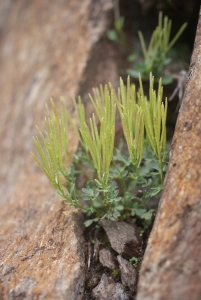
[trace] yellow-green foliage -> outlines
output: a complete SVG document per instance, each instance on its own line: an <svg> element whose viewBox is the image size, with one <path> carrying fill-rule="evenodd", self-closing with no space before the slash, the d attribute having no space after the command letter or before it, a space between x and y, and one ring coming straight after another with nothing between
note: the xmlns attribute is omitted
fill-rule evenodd
<svg viewBox="0 0 201 300"><path fill-rule="evenodd" d="M133 164L139 167L140 163L141 163L144 143L144 117L142 109L143 108L136 103L136 91L135 86L130 84L130 79L128 76L127 85L125 86L122 79L120 79L120 88L118 92L118 108L120 113L122 124L124 134L127 144L131 160Z"/></svg>
<svg viewBox="0 0 201 300"><path fill-rule="evenodd" d="M48 116L45 120L46 130L44 134L38 129L39 137L34 137L34 142L40 158L32 154L34 158L58 194L69 204L80 208L90 215L95 213L96 219L87 220L87 226L105 216L113 220L121 216L122 211L128 211L133 215L137 214L146 219L151 217L152 211L147 212L141 201L133 203L136 198L129 190L129 183L127 179L127 175L139 184L147 185L148 189L144 198L148 198L160 192L162 186L164 163L166 152L166 128L167 98L164 105L162 101L163 91L161 80L159 81L157 94L154 90L154 78L150 75L149 99L144 94L141 78L138 93L128 77L126 87L121 78L119 88L116 93L111 84L93 90L93 96L88 95L95 111L87 123L85 108L80 97L74 103L75 113L78 120L78 128L67 111L62 100L60 117L52 100L51 102L52 111L48 110ZM121 118L123 131L128 148L129 158L117 151L115 157L114 150L116 111L117 105ZM70 156L68 136L69 123L79 138L81 147L74 156ZM88 180L81 193L76 184L76 175L81 173ZM153 150L147 164L144 156L145 144L147 140ZM145 177L141 176L139 170L142 161L146 168ZM119 187L116 180L121 183L123 192L119 196ZM150 181L150 169L155 177ZM87 204L80 204L80 199ZM152 181L153 186L149 187ZM154 167L152 163L154 159Z"/></svg>
<svg viewBox="0 0 201 300"><path fill-rule="evenodd" d="M99 131L97 123L94 113L90 119L90 129L85 121L80 120L80 129L81 135L85 144L89 150L93 160L98 175L98 179L107 183L109 174L110 164L112 159L114 147L115 127L116 106L115 99L115 95L114 90L110 84L109 89L107 85L104 88L100 85L100 89L94 89L94 99L90 94L90 99L93 105L95 111L98 117L100 125Z"/></svg>
<svg viewBox="0 0 201 300"><path fill-rule="evenodd" d="M145 127L146 131L146 135L159 161L160 167L162 168L162 160L166 152L166 127L167 105L167 97L165 100L165 106L162 101L163 93L162 81L160 78L158 85L158 93L154 89L154 77L150 76L149 99L146 98L144 94L141 78L140 79L140 89L138 95L138 99L139 103L143 110ZM161 171L162 174L162 169Z"/></svg>
<svg viewBox="0 0 201 300"><path fill-rule="evenodd" d="M58 113L52 100L51 99L52 113L48 110L48 116L45 120L46 131L44 135L38 128L39 137L34 137L34 142L40 156L40 160L33 154L32 154L34 158L49 180L53 187L63 189L63 185L61 179L61 174L66 173L69 167L70 159L69 161L68 140L68 127L67 112L63 102L61 102L61 116L59 119Z"/></svg>

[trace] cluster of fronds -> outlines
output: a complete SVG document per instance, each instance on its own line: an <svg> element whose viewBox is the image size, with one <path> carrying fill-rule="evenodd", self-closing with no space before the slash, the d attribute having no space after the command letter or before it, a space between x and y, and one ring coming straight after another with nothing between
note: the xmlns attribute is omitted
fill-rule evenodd
<svg viewBox="0 0 201 300"><path fill-rule="evenodd" d="M99 88L93 89L94 96L89 96L94 109L94 112L88 123L86 120L85 108L80 98L74 104L76 115L78 120L79 128L77 128L62 102L61 107L61 116L60 118L53 102L51 102L53 114L48 109L49 117L45 119L46 131L43 135L38 128L39 137L35 137L34 140L40 159L33 155L36 161L51 183L59 195L70 204L81 208L89 214L94 214L100 218L107 215L108 218L115 219L121 215L120 211L128 209L124 203L129 203L129 209L132 210L131 200L133 199L133 195L125 192L126 180L124 175L129 173L133 179L132 173L135 169L138 181L139 169L143 159L143 154L148 142L158 162L158 169L161 179L163 178L163 165L166 153L166 127L167 99L164 106L162 101L163 93L161 81L159 82L157 94L154 90L153 86L154 82L154 78L150 75L150 83L149 100L144 94L142 83L140 78L140 87L137 93L134 84L130 84L130 79L128 78L126 87L120 78L120 86L117 93L111 84ZM116 105L120 114L123 130L129 153L129 157L126 160L123 154L115 161L114 150L116 111ZM71 157L69 150L68 132L69 124L73 127L80 141L81 148L74 157ZM83 190L83 195L76 187L76 174L83 173L89 180ZM87 165L92 165L94 170L93 175L87 175L82 165L79 171L77 170L80 163L86 166L86 162L91 162ZM119 197L119 191L115 178L120 180L124 189L123 195ZM111 175L114 165L116 169L115 174ZM80 204L80 199L84 200L86 205Z"/></svg>
<svg viewBox="0 0 201 300"><path fill-rule="evenodd" d="M162 72L165 66L171 62L171 58L166 56L173 46L179 38L183 32L187 25L187 23L184 23L173 38L170 41L172 22L166 15L163 19L163 13L159 12L158 22L157 26L153 32L148 46L147 46L143 35L141 31L138 32L139 37L142 51L144 59L143 62L137 63L133 69L129 69L128 72L131 76L137 78L140 71L142 78L148 78L150 72L153 72L157 77L161 77ZM172 82L172 77L163 76L163 83L168 84Z"/></svg>

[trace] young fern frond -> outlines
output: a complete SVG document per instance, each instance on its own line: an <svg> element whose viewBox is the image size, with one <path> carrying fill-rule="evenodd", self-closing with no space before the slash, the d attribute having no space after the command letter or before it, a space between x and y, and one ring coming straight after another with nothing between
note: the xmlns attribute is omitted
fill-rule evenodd
<svg viewBox="0 0 201 300"><path fill-rule="evenodd" d="M154 78L150 73L150 75L149 102L144 95L142 84L141 77L139 78L140 86L138 97L139 103L143 110L144 117L144 121L146 132L147 137L153 150L155 154L158 159L160 168L161 178L163 173L162 168L163 170L162 162L165 157L166 153L166 128L167 104L167 98L165 101L165 107L162 101L163 94L162 81L160 78L158 85L158 89L157 96L154 90Z"/></svg>
<svg viewBox="0 0 201 300"><path fill-rule="evenodd" d="M52 114L48 108L49 117L45 119L45 123L46 131L44 136L38 128L39 137L34 137L34 142L39 154L39 159L32 153L33 156L39 166L45 174L53 187L57 190L56 191L64 196L65 195L63 185L63 177L67 178L66 177L69 167L70 160L70 156L68 148L68 128L67 113L63 102L61 102L61 118L59 118L58 113L54 104L51 99L51 105L53 113ZM69 200L69 193L64 197Z"/></svg>
<svg viewBox="0 0 201 300"><path fill-rule="evenodd" d="M187 25L187 23L184 23L176 34L170 42L171 29L172 25L172 21L165 15L164 19L161 11L158 18L158 25L152 34L148 47L146 45L145 40L141 31L138 32L139 37L142 51L144 57L144 61L143 65L144 71L142 75L147 78L150 72L153 72L159 75L164 67L170 60L166 59L167 54L176 42L180 36L183 32ZM133 74L137 75L136 74L135 70Z"/></svg>
<svg viewBox="0 0 201 300"><path fill-rule="evenodd" d="M90 120L90 131L85 121L80 124L80 130L82 138L87 146L92 157L98 176L101 183L104 177L104 183L106 184L108 180L110 164L112 159L114 143L115 129L116 106L115 99L114 90L111 85L109 88L106 85L104 89L101 86L100 89L94 89L94 94L96 98L97 97L95 101L90 95L91 101L97 114L100 123L100 127L99 131L94 114Z"/></svg>
<svg viewBox="0 0 201 300"><path fill-rule="evenodd" d="M122 123L124 135L126 140L131 160L134 165L138 168L141 162L142 158L143 149L144 141L144 123L142 109L136 102L136 95L135 86L130 84L130 79L128 76L127 82L127 86L124 86L122 79L120 79L120 88L118 92L118 96L117 103Z"/></svg>

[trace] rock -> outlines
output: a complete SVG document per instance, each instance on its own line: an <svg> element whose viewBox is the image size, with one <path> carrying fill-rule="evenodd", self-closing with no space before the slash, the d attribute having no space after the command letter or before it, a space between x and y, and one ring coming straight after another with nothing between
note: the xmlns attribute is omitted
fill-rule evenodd
<svg viewBox="0 0 201 300"><path fill-rule="evenodd" d="M1 72L0 77L1 105L4 109L0 110L0 136L1 140L0 151L1 166L0 173L0 203L5 202L7 197L11 194L16 182L16 179L20 172L24 173L24 167L32 167L32 171L36 170L33 161L26 163L33 148L32 136L36 134L35 125L37 124L40 128L44 127L44 118L46 113L45 104L49 102L50 97L54 99L56 105L58 105L60 97L64 97L68 110L73 113L72 98L89 93L92 87L111 81L114 85L119 79L115 58L113 45L105 37L105 32L109 25L113 7L113 0L103 0L99 1L85 0L81 3L77 0L54 2L50 4L48 0L37 0L28 4L26 0L19 1L12 1L2 0L0 6L0 16L6 15L1 26L2 17L0 23L0 56ZM73 149L76 149L75 137L71 136Z"/></svg>
<svg viewBox="0 0 201 300"><path fill-rule="evenodd" d="M83 299L83 294L85 279L85 246L82 234L82 215L73 213L71 209L58 199L50 185L31 157L29 152L33 150L32 136L36 134L35 127L36 123L41 129L44 125L45 104L51 96L58 107L60 95L64 97L69 112L73 114L72 99L78 95L85 96L93 86L110 81L116 86L119 79L116 60L117 50L105 37L113 7L113 0L103 0L99 1L85 0L81 1L75 0L50 2L46 0L26 1L12 1L2 0L0 6L0 17L6 12L6 17L0 25L0 60L1 68L0 79L1 101L0 120L0 158L1 162L0 177L0 299ZM76 151L78 142L74 134L70 132L70 143L72 153ZM90 114L90 106L85 99L88 114ZM1 4L9 2L9 9ZM62 211L67 211L66 217Z"/></svg>
<svg viewBox="0 0 201 300"><path fill-rule="evenodd" d="M95 273L95 270L94 273L92 277L88 280L88 285L90 288L94 288L98 284L100 280L100 276L99 275Z"/></svg>
<svg viewBox="0 0 201 300"><path fill-rule="evenodd" d="M134 292L135 290L135 286L137 278L137 272L136 270L126 259L122 258L123 257L119 255L118 254L117 259L119 263L119 267L121 272L121 279L122 283L125 287L129 287L130 290Z"/></svg>
<svg viewBox="0 0 201 300"><path fill-rule="evenodd" d="M199 19L193 52L191 60L184 98L180 111L172 143L168 169L165 180L163 192L153 229L150 236L140 272L137 300L152 300L167 299L176 300L180 299L185 300L197 300L201 299L201 256L200 254L201 246L201 169L200 165L201 159L201 120L200 116L201 108L201 42L201 20L199 16Z"/></svg>
<svg viewBox="0 0 201 300"><path fill-rule="evenodd" d="M71 214L71 208L63 204L61 200L54 196L54 192L49 190L49 184L40 173L36 174L28 174L21 176L8 206L1 206L0 231L0 299L54 299L83 299L85 275L85 243L82 234L83 230L82 215L78 214ZM69 211L69 216L64 216L63 210Z"/></svg>
<svg viewBox="0 0 201 300"><path fill-rule="evenodd" d="M141 239L139 235L138 229L136 225L124 222L116 222L105 219L101 221L104 229L105 230L112 247L115 251L122 255L126 258L130 258L136 255L136 248L138 248L141 244Z"/></svg>
<svg viewBox="0 0 201 300"><path fill-rule="evenodd" d="M117 263L112 253L109 249L101 249L99 252L99 260L101 264L105 267L110 268L108 269L115 270L113 269L117 268Z"/></svg>
<svg viewBox="0 0 201 300"><path fill-rule="evenodd" d="M92 296L97 300L109 300L107 299L117 300L121 299L122 300L129 300L128 294L126 292L124 288L120 283L116 283L109 277L105 274L103 274L99 283L96 288L94 288L92 292Z"/></svg>

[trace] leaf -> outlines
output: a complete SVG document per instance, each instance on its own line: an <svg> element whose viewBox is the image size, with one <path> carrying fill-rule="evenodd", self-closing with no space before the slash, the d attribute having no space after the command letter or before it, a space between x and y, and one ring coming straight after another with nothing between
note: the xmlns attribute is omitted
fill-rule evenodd
<svg viewBox="0 0 201 300"><path fill-rule="evenodd" d="M130 192L126 191L125 196L125 197L128 201L130 199L131 200L135 198L134 194Z"/></svg>
<svg viewBox="0 0 201 300"><path fill-rule="evenodd" d="M127 69L127 75L128 73L131 77L135 78L139 78L139 76L140 72L133 69Z"/></svg>
<svg viewBox="0 0 201 300"><path fill-rule="evenodd" d="M115 200L113 201L118 202L122 200L122 197L118 197L113 199Z"/></svg>
<svg viewBox="0 0 201 300"><path fill-rule="evenodd" d="M146 212L146 208L137 208L135 212L137 216L142 217L140 216Z"/></svg>
<svg viewBox="0 0 201 300"><path fill-rule="evenodd" d="M116 41L118 40L118 35L116 31L114 30L108 30L107 33L107 37L109 40Z"/></svg>
<svg viewBox="0 0 201 300"><path fill-rule="evenodd" d="M173 82L173 78L172 77L164 76L163 75L162 80L163 85L167 85L172 83Z"/></svg>
<svg viewBox="0 0 201 300"><path fill-rule="evenodd" d="M114 208L119 211L123 211L124 210L124 206L122 205L118 205Z"/></svg>
<svg viewBox="0 0 201 300"><path fill-rule="evenodd" d="M81 197L84 201L88 201L92 199L87 195L85 194L82 194Z"/></svg>
<svg viewBox="0 0 201 300"><path fill-rule="evenodd" d="M145 198L149 198L150 197L151 198L157 195L162 191L163 187L164 186L160 185L159 186L155 188L151 188L149 192L146 193Z"/></svg>
<svg viewBox="0 0 201 300"><path fill-rule="evenodd" d="M138 54L134 52L135 53L133 53L128 56L128 60L129 62L133 62L138 58Z"/></svg>
<svg viewBox="0 0 201 300"><path fill-rule="evenodd" d="M154 169L158 171L160 171L160 167L158 161L154 160L150 160L150 162L149 162L151 167Z"/></svg>
<svg viewBox="0 0 201 300"><path fill-rule="evenodd" d="M147 220L151 219L151 218L153 214L154 209L150 209L149 211L142 214L141 217L143 219Z"/></svg>
<svg viewBox="0 0 201 300"><path fill-rule="evenodd" d="M119 17L119 19L118 20L114 22L115 29L120 32L123 28L124 22L124 17Z"/></svg>
<svg viewBox="0 0 201 300"><path fill-rule="evenodd" d="M88 188L82 188L83 193L84 193L89 196L92 197L94 196L94 191L92 189Z"/></svg>
<svg viewBox="0 0 201 300"><path fill-rule="evenodd" d="M89 227L94 221L94 219L91 219L84 222L85 227Z"/></svg>

